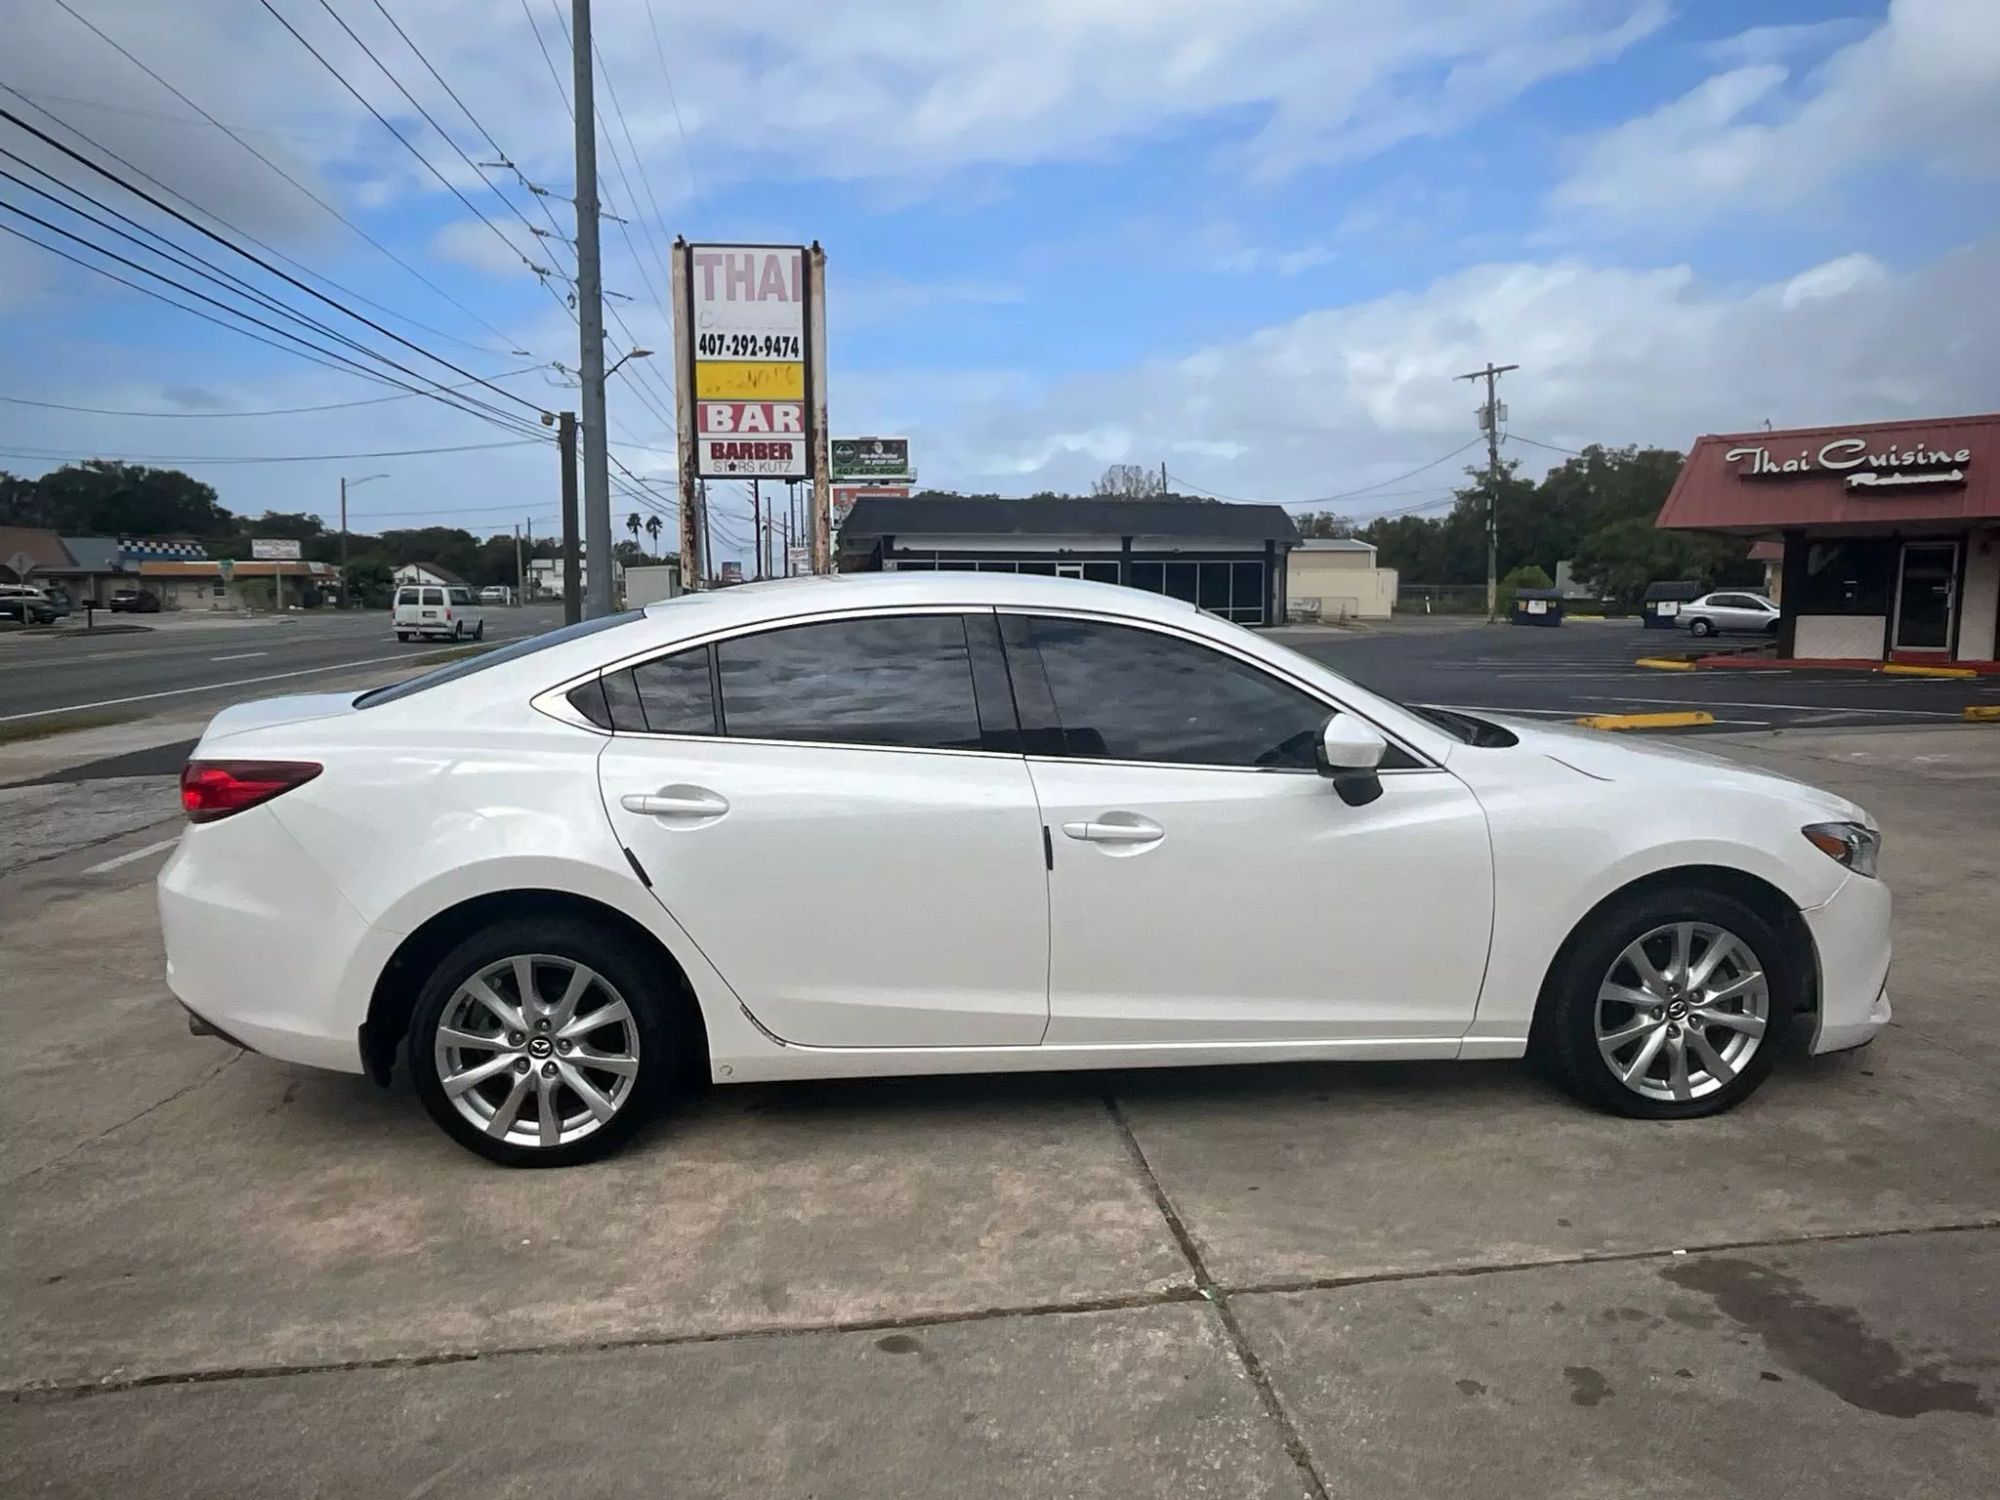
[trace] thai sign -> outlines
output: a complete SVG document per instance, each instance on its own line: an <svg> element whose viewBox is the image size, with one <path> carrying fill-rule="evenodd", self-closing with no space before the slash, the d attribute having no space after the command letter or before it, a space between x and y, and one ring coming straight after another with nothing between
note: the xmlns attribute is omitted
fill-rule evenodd
<svg viewBox="0 0 2000 1500"><path fill-rule="evenodd" d="M686 372L695 400L697 474L705 478L810 478L811 452L807 420L809 349L806 253L801 246L695 245L687 247L690 371Z"/></svg>
<svg viewBox="0 0 2000 1500"><path fill-rule="evenodd" d="M1776 478L1834 474L1843 475L1847 490L1858 491L1913 488L1963 484L1972 455L1970 448L1945 449L1899 439L1882 444L1865 437L1848 437L1830 440L1816 448L1802 448L1796 456L1778 457L1766 446L1740 446L1726 450L1725 461L1743 464L1736 473L1747 478Z"/></svg>

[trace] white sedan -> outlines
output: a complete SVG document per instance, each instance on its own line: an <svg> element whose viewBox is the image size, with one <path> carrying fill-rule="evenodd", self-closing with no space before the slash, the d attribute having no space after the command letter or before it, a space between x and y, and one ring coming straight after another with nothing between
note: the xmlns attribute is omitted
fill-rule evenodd
<svg viewBox="0 0 2000 1500"><path fill-rule="evenodd" d="M1394 703L1265 638L1170 599L1109 585L1027 576L908 572L789 581L695 595L552 632L372 693L286 697L228 708L210 724L181 780L190 825L158 880L170 985L196 1028L281 1060L386 1078L402 1059L436 1122L467 1147L509 1165L570 1164L613 1150L662 1102L693 1082L1303 1060L1541 1057L1582 1099L1641 1119L1705 1116L1750 1095L1788 1046L1824 1053L1868 1043L1889 1019L1890 896L1875 874L1879 833L1865 812L1839 796L1683 749Z"/></svg>

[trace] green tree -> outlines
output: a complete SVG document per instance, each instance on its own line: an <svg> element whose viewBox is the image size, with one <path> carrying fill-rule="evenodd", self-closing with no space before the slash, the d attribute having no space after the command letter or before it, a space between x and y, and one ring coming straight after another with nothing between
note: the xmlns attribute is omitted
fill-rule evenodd
<svg viewBox="0 0 2000 1500"><path fill-rule="evenodd" d="M89 460L57 468L33 481L39 522L64 534L218 536L235 531L236 518L219 504L213 487L178 470L103 460Z"/></svg>
<svg viewBox="0 0 2000 1500"><path fill-rule="evenodd" d="M1352 537L1355 533L1355 526L1352 520L1345 515L1329 511L1305 511L1294 516L1294 522L1302 538L1341 538Z"/></svg>
<svg viewBox="0 0 2000 1500"><path fill-rule="evenodd" d="M1553 579L1538 566L1528 564L1515 567L1497 582L1497 609L1503 615L1511 612L1516 594L1523 588L1550 590L1553 586Z"/></svg>

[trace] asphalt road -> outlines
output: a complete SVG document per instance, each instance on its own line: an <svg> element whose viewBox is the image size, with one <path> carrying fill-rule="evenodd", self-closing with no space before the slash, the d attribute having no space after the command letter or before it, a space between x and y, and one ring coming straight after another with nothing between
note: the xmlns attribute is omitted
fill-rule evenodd
<svg viewBox="0 0 2000 1500"><path fill-rule="evenodd" d="M74 711L151 713L211 709L246 699L312 690L319 674L393 666L438 650L438 642L400 643L393 636L387 611L311 614L276 620L148 618L145 633L0 638L0 725ZM550 628L561 621L559 605L487 610L487 639L504 641Z"/></svg>
<svg viewBox="0 0 2000 1500"><path fill-rule="evenodd" d="M1281 640L1376 691L1400 700L1465 709L1564 719L1586 715L1704 709L1716 715L1711 733L1781 728L1940 724L1958 721L1967 705L2000 703L2000 677L1952 680L1804 669L1759 671L1714 670L1677 672L1636 667L1637 657L1689 648L1686 637L1644 630L1635 622L1604 621L1543 628L1402 622L1380 631L1336 636L1322 632L1280 631Z"/></svg>

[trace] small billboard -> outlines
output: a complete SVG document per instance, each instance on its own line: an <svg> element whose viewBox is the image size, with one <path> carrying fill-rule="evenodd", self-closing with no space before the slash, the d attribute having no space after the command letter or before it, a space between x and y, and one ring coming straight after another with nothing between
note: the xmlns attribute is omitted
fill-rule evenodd
<svg viewBox="0 0 2000 1500"><path fill-rule="evenodd" d="M810 352L807 307L807 251L801 246L715 244L686 246L689 383L695 401L696 471L698 477L799 479L811 476L811 448L806 417Z"/></svg>
<svg viewBox="0 0 2000 1500"><path fill-rule="evenodd" d="M888 483L908 483L914 480L915 472L910 465L908 437L858 437L832 440L830 448L830 472L834 482L869 481Z"/></svg>
<svg viewBox="0 0 2000 1500"><path fill-rule="evenodd" d="M302 543L296 539L253 538L251 542L251 560L285 560L296 561L302 559Z"/></svg>

